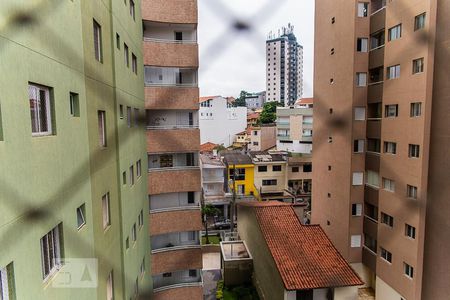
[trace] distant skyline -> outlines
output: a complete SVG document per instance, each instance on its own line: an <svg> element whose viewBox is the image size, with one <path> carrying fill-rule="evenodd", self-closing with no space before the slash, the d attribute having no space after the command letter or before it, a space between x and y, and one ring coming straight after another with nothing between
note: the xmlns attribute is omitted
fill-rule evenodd
<svg viewBox="0 0 450 300"><path fill-rule="evenodd" d="M304 92L303 97L311 97L313 90L313 64L314 42L314 0L225 0L199 0L199 18L198 35L200 51L200 65L199 78L200 92L202 96L217 95L237 97L242 89L251 92L259 92L265 90L265 42L270 31L276 33L283 27L287 27L289 22L295 27L294 32L299 42L304 48ZM255 27L257 32L229 30L232 16L227 13L229 9L238 19L249 23ZM261 8L270 2L280 3L281 7L277 10L272 7L271 12L264 15L254 16Z"/></svg>

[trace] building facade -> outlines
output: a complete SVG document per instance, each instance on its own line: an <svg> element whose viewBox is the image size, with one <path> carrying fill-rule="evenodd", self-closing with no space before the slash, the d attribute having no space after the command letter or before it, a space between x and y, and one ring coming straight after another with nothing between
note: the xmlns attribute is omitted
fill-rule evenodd
<svg viewBox="0 0 450 300"><path fill-rule="evenodd" d="M447 84L440 80L449 67L444 61L449 55L446 45L450 37L446 30L448 6L444 1L374 1L358 1L316 1L316 24L314 96L316 105L314 111L314 169L322 171L313 173L313 197L312 222L321 224L342 254L364 278L367 285L373 287L377 299L445 299L448 295L444 282L449 280L447 259L442 256L442 251L450 242L444 233L450 230L449 223L441 215L449 209L443 203L444 191L449 187L438 183L449 178L448 172L442 173L443 168L448 167L440 152L446 143L441 137L448 134L448 126L441 127L448 118L441 113L448 96L441 93Z"/></svg>
<svg viewBox="0 0 450 300"><path fill-rule="evenodd" d="M264 90L263 92L255 93L249 93L245 96L245 100L246 106L248 109L259 109L263 107L266 101L266 93Z"/></svg>
<svg viewBox="0 0 450 300"><path fill-rule="evenodd" d="M148 189L151 248L152 257L151 270L153 282L153 299L202 299L202 256L200 242L200 232L202 225L200 205L201 189L201 177L199 164L200 132L198 128L199 92L197 77L199 64L198 59L197 29L198 17L196 0L179 1L175 0L142 0L143 31L145 98L148 125L147 136L148 170Z"/></svg>
<svg viewBox="0 0 450 300"><path fill-rule="evenodd" d="M0 196L0 238L2 245L0 252L0 294L2 299L126 299L148 294L151 289L148 219L143 217L149 207L146 198L147 174L142 168L147 162L145 150L145 133L143 124L144 106L140 8L121 2L87 1L63 2L51 6L44 1L38 6L27 1L3 1L0 5L3 20L19 14L30 22L10 22L2 28L2 68L14 71L1 77L0 84L2 88L0 138L2 192ZM81 277L84 269L89 271L91 288L75 288L84 283ZM124 52L122 41L128 44L128 51ZM51 28L45 24L49 18L53 21ZM127 106L129 114L121 114ZM68 273L72 282L67 282Z"/></svg>
<svg viewBox="0 0 450 300"><path fill-rule="evenodd" d="M232 145L235 139L235 135L245 130L247 122L247 109L244 107L233 107L232 100L219 96L209 96L207 97L201 97L199 101L200 103L199 120L201 136L201 143L210 142L228 147Z"/></svg>
<svg viewBox="0 0 450 300"><path fill-rule="evenodd" d="M303 93L303 47L297 42L297 38L294 34L294 28L289 23L288 28L284 27L276 34L270 33L266 43L266 101L276 101L285 104L286 106L293 105L297 99L301 97Z"/></svg>
<svg viewBox="0 0 450 300"><path fill-rule="evenodd" d="M266 124L268 125L254 126L249 128L250 136L249 134L250 142L248 145L248 151L264 151L276 147L276 127L272 124Z"/></svg>

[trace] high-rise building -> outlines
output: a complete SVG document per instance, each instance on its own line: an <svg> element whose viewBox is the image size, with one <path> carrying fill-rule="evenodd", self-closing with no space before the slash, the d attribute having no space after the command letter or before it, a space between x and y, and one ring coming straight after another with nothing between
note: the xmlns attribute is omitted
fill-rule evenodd
<svg viewBox="0 0 450 300"><path fill-rule="evenodd" d="M448 85L448 63L450 56L447 46L450 40L448 16L450 12L447 1L387 1L383 0L361 1L332 1L318 0L316 4L315 30L314 107L314 133L312 222L321 225L338 249L375 291L376 299L443 299L448 298L449 266L447 250L450 245L450 224L448 220L449 161L444 149L448 149Z"/></svg>
<svg viewBox="0 0 450 300"><path fill-rule="evenodd" d="M289 24L288 26L278 30L278 34L270 33L266 42L266 101L269 102L275 101L283 103L287 106L292 105L302 96L303 90L303 47L297 41L294 31L294 27Z"/></svg>
<svg viewBox="0 0 450 300"><path fill-rule="evenodd" d="M142 54L142 27L139 7L135 7L132 1L45 1L7 0L0 2L1 19L6 20L1 27L1 69L10 71L1 74L0 163L0 299L129 299L145 293L151 286L149 271L150 259L148 219L144 217L148 211L145 139L144 114L144 100Z"/></svg>
<svg viewBox="0 0 450 300"><path fill-rule="evenodd" d="M148 126L147 135L147 144L149 176L148 189L150 208L151 265L154 299L202 299L202 253L200 243L200 232L202 225L200 205L201 187L201 179L199 163L200 139L200 132L198 128L199 92L197 76L199 66L197 36L197 0L142 0L142 12L144 32L145 106L147 113Z"/></svg>

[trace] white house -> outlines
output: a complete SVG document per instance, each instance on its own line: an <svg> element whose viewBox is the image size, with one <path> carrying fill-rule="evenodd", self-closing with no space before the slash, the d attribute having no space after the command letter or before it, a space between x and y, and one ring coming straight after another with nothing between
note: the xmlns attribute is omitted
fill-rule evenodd
<svg viewBox="0 0 450 300"><path fill-rule="evenodd" d="M217 144L223 144L223 146L228 147L232 145L235 139L235 135L245 130L247 125L247 111L246 107L233 107L229 100L221 96L200 97L199 121L201 140L202 144L209 142Z"/></svg>

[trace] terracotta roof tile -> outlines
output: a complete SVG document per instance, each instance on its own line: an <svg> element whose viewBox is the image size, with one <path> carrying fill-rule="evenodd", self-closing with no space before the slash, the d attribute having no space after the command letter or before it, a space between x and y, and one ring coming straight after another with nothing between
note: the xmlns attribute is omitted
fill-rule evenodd
<svg viewBox="0 0 450 300"><path fill-rule="evenodd" d="M219 145L209 142L205 143L200 146L200 152L212 152L216 146L217 146Z"/></svg>
<svg viewBox="0 0 450 300"><path fill-rule="evenodd" d="M261 230L287 290L298 290L361 285L364 283L341 255L319 225L302 225L299 220L292 206L273 201L271 202L257 202L252 205Z"/></svg>
<svg viewBox="0 0 450 300"><path fill-rule="evenodd" d="M199 103L205 102L205 101L213 99L218 97L222 97L220 96L203 96L205 97L200 97L199 99Z"/></svg>
<svg viewBox="0 0 450 300"><path fill-rule="evenodd" d="M297 100L295 104L313 104L314 100L313 98L302 98L298 100Z"/></svg>

